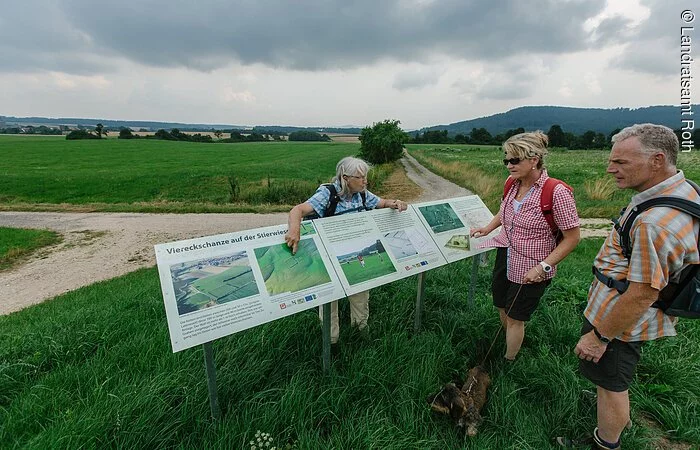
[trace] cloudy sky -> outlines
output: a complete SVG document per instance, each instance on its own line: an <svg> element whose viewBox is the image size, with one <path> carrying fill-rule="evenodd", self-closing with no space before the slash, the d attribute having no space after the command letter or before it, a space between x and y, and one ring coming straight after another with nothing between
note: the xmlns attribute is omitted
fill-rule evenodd
<svg viewBox="0 0 700 450"><path fill-rule="evenodd" d="M524 105L556 105L586 107L633 107L679 103L680 42L681 12L691 8L691 0L356 0L119 0L24 0L5 3L0 11L0 115L95 118L254 125L340 126L369 124L389 118L400 120L406 129L454 122L502 112Z"/></svg>

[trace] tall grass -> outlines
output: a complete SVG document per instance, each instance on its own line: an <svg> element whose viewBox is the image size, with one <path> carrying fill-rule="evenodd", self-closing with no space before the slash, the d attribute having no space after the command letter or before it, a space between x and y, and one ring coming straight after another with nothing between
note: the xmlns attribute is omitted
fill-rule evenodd
<svg viewBox="0 0 700 450"><path fill-rule="evenodd" d="M468 368L482 361L499 325L489 294L490 268L479 269L475 307L469 308L466 297L472 261L454 263L426 273L426 302L421 333L412 334L416 282L413 277L372 290L368 335L356 334L348 325L348 304L341 301L341 353L327 377L322 374L320 328L316 311L308 311L221 339L214 343L220 402L224 412L221 422L210 421L202 348L171 353L156 269L141 270L113 280L92 285L0 319L0 448L248 448L258 429L271 435L278 446L289 444L301 449L387 448L547 449L553 436L590 433L595 423L593 386L579 376L573 348L577 340L590 277L589 266L601 242L586 240L561 265L558 275L529 324L523 349L514 365L503 365L503 333L485 363L493 379L480 433L472 440L455 428L449 418L431 413L424 398L452 379L464 377ZM631 393L634 428L623 436L625 448L652 449L662 437L700 446L699 322L681 321L678 337L646 346Z"/></svg>
<svg viewBox="0 0 700 450"><path fill-rule="evenodd" d="M502 195L503 184L508 175L507 169L502 165L503 152L500 147L475 146L463 145L451 146L449 150L438 146L423 144L406 145L410 154L427 167L446 178L478 194L493 212L498 208ZM620 208L626 205L634 192L630 190L610 189L608 182L601 181L599 186L591 185L591 180L601 180L611 178L605 172L610 151L592 150L572 150L553 148L545 158L545 165L550 176L561 179L573 187L580 217L616 217ZM696 152L681 152L678 156L678 167L683 170L687 178L700 181L700 154ZM484 185L474 173L488 177ZM605 202L600 197L606 195Z"/></svg>

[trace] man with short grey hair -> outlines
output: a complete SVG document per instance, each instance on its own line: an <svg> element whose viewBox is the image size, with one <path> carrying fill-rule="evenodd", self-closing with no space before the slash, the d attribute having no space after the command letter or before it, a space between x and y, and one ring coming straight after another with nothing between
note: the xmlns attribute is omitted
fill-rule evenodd
<svg viewBox="0 0 700 450"><path fill-rule="evenodd" d="M652 306L657 301L660 291L688 265L700 263L697 239L700 223L690 215L670 207L658 206L643 211L634 220L630 232L631 253L628 258L622 253L619 232L613 229L601 248L594 262L595 277L589 290L582 335L574 351L580 359L580 372L597 386L597 425L591 437L598 449L620 449L620 435L630 420L629 389L640 355L642 342L677 335L674 326L677 319ZM612 138L614 144L609 157L607 172L614 176L618 187L637 191L619 221L624 223L634 206L652 198L663 196L674 196L700 203L700 196L686 180L682 171L675 169L679 145L678 140L672 130L662 125L643 124L625 128ZM622 293L615 288L616 282L628 281L628 287ZM572 440L557 437L559 445L571 446Z"/></svg>

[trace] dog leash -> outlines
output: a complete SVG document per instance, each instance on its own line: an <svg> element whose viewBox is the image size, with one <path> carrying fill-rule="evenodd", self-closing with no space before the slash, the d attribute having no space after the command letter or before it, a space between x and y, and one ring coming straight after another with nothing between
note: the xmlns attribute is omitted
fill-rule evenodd
<svg viewBox="0 0 700 450"><path fill-rule="evenodd" d="M491 351L497 339L500 334L501 329L503 329L503 324L501 323L493 340L485 356L480 364L483 366ZM520 286L514 297L508 310L505 315L508 316L518 297L523 286L521 283Z"/></svg>

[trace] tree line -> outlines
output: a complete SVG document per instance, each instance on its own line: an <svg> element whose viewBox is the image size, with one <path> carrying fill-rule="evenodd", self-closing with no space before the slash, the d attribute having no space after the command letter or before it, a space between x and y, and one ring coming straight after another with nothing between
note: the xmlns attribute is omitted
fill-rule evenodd
<svg viewBox="0 0 700 450"><path fill-rule="evenodd" d="M509 130L502 134L493 135L486 129L482 127L473 129L469 134L458 133L454 135L450 135L447 130L433 130L422 132L418 131L408 138L407 143L428 144L468 144L491 145L500 145L513 135L524 133L525 129L521 127ZM571 132L564 131L560 125L556 124L551 126L547 132L550 147L555 147L573 149L604 149L612 147L611 138L620 131L619 127L606 135L602 133L589 130L579 135ZM693 137L695 148L700 148L700 128L694 130ZM673 130L681 142L681 129Z"/></svg>

